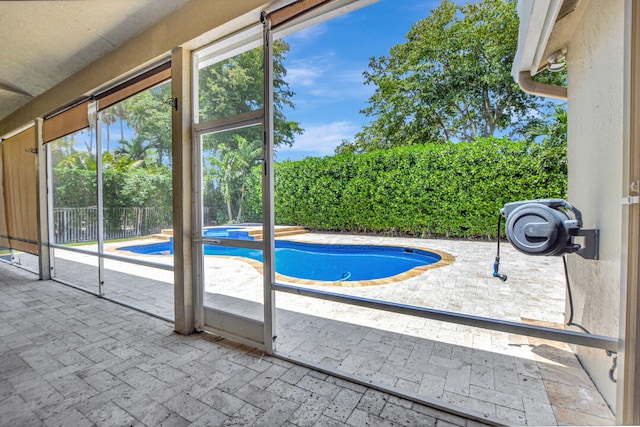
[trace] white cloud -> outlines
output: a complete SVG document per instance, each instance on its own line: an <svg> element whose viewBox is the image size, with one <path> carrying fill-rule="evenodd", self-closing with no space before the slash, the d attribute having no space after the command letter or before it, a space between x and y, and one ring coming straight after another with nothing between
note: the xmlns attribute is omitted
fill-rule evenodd
<svg viewBox="0 0 640 427"><path fill-rule="evenodd" d="M293 147L278 149L278 160L295 157L293 152L299 152L312 153L308 155L322 156L332 155L339 144L345 139L352 140L355 134L360 130L360 126L354 123L347 121L336 121L331 123L314 125L305 127L305 132L297 137Z"/></svg>
<svg viewBox="0 0 640 427"><path fill-rule="evenodd" d="M300 43L304 43L308 41L314 41L329 31L327 23L320 23L322 24L315 25L296 32L292 34L286 36L286 40L291 44Z"/></svg>
<svg viewBox="0 0 640 427"><path fill-rule="evenodd" d="M341 73L341 80L347 83L351 84L364 85L365 79L363 75L364 70L359 68L357 69L348 69Z"/></svg>
<svg viewBox="0 0 640 427"><path fill-rule="evenodd" d="M294 66L287 69L287 73L286 80L290 85L292 87L300 86L307 87L313 87L318 79L322 74L322 70L312 67L298 66Z"/></svg>
<svg viewBox="0 0 640 427"><path fill-rule="evenodd" d="M315 85L325 79L336 68L335 59L335 53L328 51L322 53L305 57L304 59L290 60L285 61L285 66L287 70L287 74L286 79L291 86L299 85L307 87Z"/></svg>
<svg viewBox="0 0 640 427"><path fill-rule="evenodd" d="M296 95L294 102L303 104L321 101L350 101L354 99L366 99L374 93L374 86L364 84L363 70L359 68L348 68L341 64L337 63L326 57L317 57L302 61L296 61L288 65L286 80Z"/></svg>

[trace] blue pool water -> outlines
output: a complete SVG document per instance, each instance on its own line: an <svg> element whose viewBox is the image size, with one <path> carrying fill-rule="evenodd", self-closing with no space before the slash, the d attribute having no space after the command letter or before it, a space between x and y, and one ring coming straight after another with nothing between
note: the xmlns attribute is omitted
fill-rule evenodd
<svg viewBox="0 0 640 427"><path fill-rule="evenodd" d="M324 281L349 281L370 280L393 276L417 267L432 264L439 261L441 257L435 253L419 249L390 246L315 244L282 240L276 240L275 245L275 266L278 273L295 278ZM263 261L263 252L258 250L211 245L204 245L204 255L245 257L259 261ZM153 244L122 247L118 249L142 254L161 255L173 253L173 241Z"/></svg>

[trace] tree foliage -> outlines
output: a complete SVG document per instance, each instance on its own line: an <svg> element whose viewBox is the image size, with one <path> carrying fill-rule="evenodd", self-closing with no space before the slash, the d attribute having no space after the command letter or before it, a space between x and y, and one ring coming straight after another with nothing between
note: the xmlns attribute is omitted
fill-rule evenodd
<svg viewBox="0 0 640 427"><path fill-rule="evenodd" d="M517 46L518 20L514 0L488 0L460 5L448 0L444 1L427 17L416 22L406 36L406 41L391 48L389 55L371 59L365 75L366 83L375 86L375 92L369 100L369 106L361 112L374 119L371 124L363 128L353 143L341 144L338 152L361 152L380 148L445 141L471 141L478 137L488 137L503 133L515 123L530 120L532 112L546 105L542 100L521 91L511 76L511 69ZM552 81L562 80L562 76L551 76Z"/></svg>
<svg viewBox="0 0 640 427"><path fill-rule="evenodd" d="M526 138L530 140L537 140L541 138L541 142L547 144L554 146L566 146L567 142L567 112L565 104L560 104L555 106L552 112L546 113L544 117L535 119L529 122L522 130Z"/></svg>
<svg viewBox="0 0 640 427"><path fill-rule="evenodd" d="M239 222L243 220L242 203L245 193L244 183L248 173L262 152L262 139L263 131L261 126L253 126L206 136L203 140L204 160L203 164L204 180L204 200L214 210L207 215L210 222ZM200 91L199 96L199 118L200 122L228 117L238 114L257 110L264 107L264 87L263 48L259 47L203 68L199 72ZM294 108L292 100L293 94L286 80L287 71L282 63L290 46L283 40L277 40L274 44L273 66L274 126L274 146L292 145L296 134L303 133L299 123L286 119L283 112L284 108Z"/></svg>
<svg viewBox="0 0 640 427"><path fill-rule="evenodd" d="M245 138L239 135L234 135L238 145L236 149L232 149L224 144L220 144L218 148L219 156L212 157L213 167L209 169L212 177L205 177L205 182L212 182L214 178L217 181L217 185L222 194L227 210L228 222L239 222L242 217L242 204L245 194L245 181L256 159L260 156L261 150ZM234 215L234 203L237 207L237 214Z"/></svg>
<svg viewBox="0 0 640 427"><path fill-rule="evenodd" d="M214 120L262 108L264 104L264 89L263 48L259 47L242 53L236 56L203 68L199 72L199 116L200 121ZM287 71L283 64L286 53L289 49L289 45L283 40L276 40L273 47L274 134L274 146L293 145L295 134L300 134L302 130L298 122L287 120L283 113L284 107L295 108L291 99L294 94L290 89L286 79ZM232 139L228 145L233 145Z"/></svg>
<svg viewBox="0 0 640 427"><path fill-rule="evenodd" d="M106 207L159 207L171 211L171 190L172 182L170 169L165 166L151 171L143 168L120 170L112 168L103 170L103 196ZM65 207L76 208L93 206L97 205L96 192L97 187L95 170L59 167L54 169L53 178L53 198L55 207Z"/></svg>
<svg viewBox="0 0 640 427"><path fill-rule="evenodd" d="M132 162L142 160L148 163L154 163L158 166L165 164L171 164L171 107L164 102L171 97L171 85L167 82L131 97L122 102L121 111L112 106L108 111L121 112L129 126L135 131L133 137L129 140L121 139L120 146L115 149L116 156L125 156Z"/></svg>
<svg viewBox="0 0 640 427"><path fill-rule="evenodd" d="M130 208L140 208L136 212L145 212L144 217L135 218L137 232L146 233L171 224L172 199L171 144L171 107L164 102L170 95L170 83L164 83L129 98L100 112L102 131L102 182L104 229L107 235L123 233L131 225ZM95 148L95 132L84 130L52 142L52 172L54 208L76 208L86 214L97 208L97 154ZM83 226L76 221L78 217L71 215L75 219L68 223L66 217L57 217L56 229ZM120 138L116 145L111 139L110 127L119 122ZM86 218L82 221L96 221L98 217ZM128 131L125 139L125 123Z"/></svg>
<svg viewBox="0 0 640 427"><path fill-rule="evenodd" d="M103 144L103 188L105 207L144 207L161 205L171 209L171 115L166 100L171 98L170 83L164 83L127 99L101 111L102 134L109 141ZM218 222L240 221L242 217L242 206L246 188L245 179L251 168L260 156L262 147L262 126L254 126L207 135L203 139L204 204L215 208L209 219ZM200 121L212 120L262 108L264 103L263 48L257 48L203 68L199 72L199 101ZM91 134L86 140L91 144L83 149L73 134L52 143L55 188L54 198L58 207L83 207L96 205L96 156L93 144L95 135ZM276 145L291 145L296 134L303 132L298 123L286 120L282 111L285 107L293 108L292 94L286 81L286 70L283 64L284 56L290 47L283 41L274 43L274 121ZM119 123L120 139L116 144L111 140L111 127ZM125 135L124 128L134 130Z"/></svg>

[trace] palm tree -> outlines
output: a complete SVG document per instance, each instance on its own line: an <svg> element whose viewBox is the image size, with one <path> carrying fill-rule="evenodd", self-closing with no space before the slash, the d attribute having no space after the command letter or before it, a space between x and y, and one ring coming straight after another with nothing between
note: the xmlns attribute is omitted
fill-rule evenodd
<svg viewBox="0 0 640 427"><path fill-rule="evenodd" d="M242 209L241 205L245 192L245 180L249 173L255 161L259 156L261 152L260 146L256 147L256 144L249 143L247 139L238 135L234 135L234 140L237 142L238 148L234 149L223 143L218 146L218 156L210 159L213 165L212 175L217 181L226 204L229 223L234 221L233 206L235 197L238 207L238 211L235 222L239 222L242 214Z"/></svg>
<svg viewBox="0 0 640 427"><path fill-rule="evenodd" d="M110 146L110 126L116 122L116 117L112 109L107 109L102 111L100 115L101 120L106 126L106 151L109 152Z"/></svg>
<svg viewBox="0 0 640 427"><path fill-rule="evenodd" d="M542 143L552 146L566 146L567 140L567 111L564 103L554 107L554 112L545 114L545 118L530 122L524 129L524 133L527 139L531 140L535 140L539 137L543 137Z"/></svg>
<svg viewBox="0 0 640 427"><path fill-rule="evenodd" d="M113 113L115 117L119 122L120 132L120 140L124 140L124 127L123 123L126 118L126 110L125 106L123 102L120 102L111 107L113 109Z"/></svg>
<svg viewBox="0 0 640 427"><path fill-rule="evenodd" d="M245 194L245 182L255 162L260 158L262 151L260 141L257 142L257 146L248 142L244 137L237 136L238 145L237 154L241 160L242 170L242 182L240 188L240 197L238 203L238 213L236 222L240 222L242 211L242 204Z"/></svg>
<svg viewBox="0 0 640 427"><path fill-rule="evenodd" d="M66 169L94 170L96 170L96 161L94 153L83 151L74 151L62 159L56 164L56 167Z"/></svg>
<svg viewBox="0 0 640 427"><path fill-rule="evenodd" d="M51 143L52 162L54 167L58 165L58 163L64 160L68 156L75 152L74 146L76 142L75 134L71 134L60 138Z"/></svg>
<svg viewBox="0 0 640 427"><path fill-rule="evenodd" d="M148 156L148 151L152 148L149 142L138 136L139 137L135 137L130 141L124 140L124 139L120 141L121 146L114 150L114 154L118 157L128 157L131 161L146 160Z"/></svg>
<svg viewBox="0 0 640 427"><path fill-rule="evenodd" d="M127 156L117 156L109 152L104 152L102 158L103 166L105 170L109 169L113 169L117 171L130 171L144 166L144 160L133 160Z"/></svg>

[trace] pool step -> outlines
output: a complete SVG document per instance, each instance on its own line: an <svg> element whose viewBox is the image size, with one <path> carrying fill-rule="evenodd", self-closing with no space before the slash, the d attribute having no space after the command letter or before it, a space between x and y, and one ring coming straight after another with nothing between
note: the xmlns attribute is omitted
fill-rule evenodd
<svg viewBox="0 0 640 427"><path fill-rule="evenodd" d="M275 230L274 230L276 238L286 236L306 233L307 231L304 227L300 226L275 226ZM248 231L249 235L256 240L262 240L263 233L262 231L262 227L250 227ZM153 235L153 237L164 238L169 238L174 236L173 229L162 229L160 234Z"/></svg>
<svg viewBox="0 0 640 427"><path fill-rule="evenodd" d="M155 238L168 240L169 239L173 237L173 229L161 229L161 233L151 235L151 237Z"/></svg>
<svg viewBox="0 0 640 427"><path fill-rule="evenodd" d="M274 236L277 238L292 235L303 234L308 232L304 227L300 226L275 226L274 232ZM256 240L262 240L263 236L262 228L258 228L253 230L249 231L249 235Z"/></svg>

